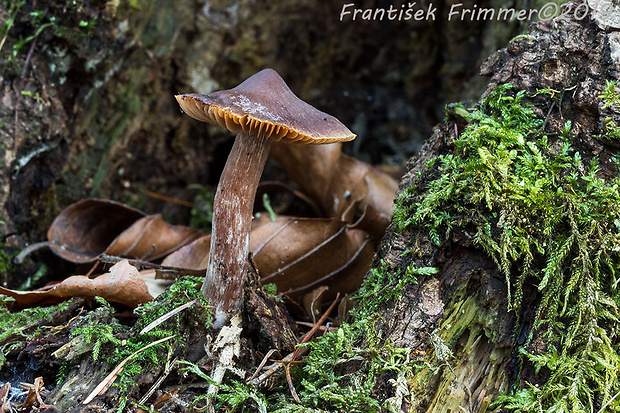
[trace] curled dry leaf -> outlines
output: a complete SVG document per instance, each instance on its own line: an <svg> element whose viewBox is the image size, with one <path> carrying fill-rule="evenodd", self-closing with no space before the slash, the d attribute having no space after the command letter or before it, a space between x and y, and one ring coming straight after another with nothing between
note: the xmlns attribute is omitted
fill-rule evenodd
<svg viewBox="0 0 620 413"><path fill-rule="evenodd" d="M273 143L270 152L270 156L277 160L290 176L300 187L305 192L312 198L318 200L323 203L323 198L337 166L342 153L342 143L337 143L322 145L288 145L277 143Z"/></svg>
<svg viewBox="0 0 620 413"><path fill-rule="evenodd" d="M310 197L317 200L326 215L351 223L356 223L356 227L365 230L378 239L382 237L389 223L398 182L388 174L354 158L349 157L341 152L341 144L337 144L303 147L299 145L284 145L275 143L272 147L271 154Z"/></svg>
<svg viewBox="0 0 620 413"><path fill-rule="evenodd" d="M326 286L330 288L324 295L326 300L333 299L337 292L348 293L357 289L368 269L374 253L375 244L373 240L365 231L348 228L347 223L334 219L297 218L281 216L274 222L264 215L254 220L250 240L250 250L260 274L262 283L276 283L279 291L284 292L292 298L298 298L320 286ZM206 269L210 240L210 236L205 236L182 248L165 258L161 265L195 269Z"/></svg>
<svg viewBox="0 0 620 413"><path fill-rule="evenodd" d="M25 292L12 290L0 287L0 293L15 299L18 306L22 308L61 302L72 297L92 297L99 296L109 301L120 303L132 307L153 300L141 275L136 268L130 265L127 260L123 260L111 267L109 272L93 279L80 275L70 277L49 289Z"/></svg>
<svg viewBox="0 0 620 413"><path fill-rule="evenodd" d="M156 260L167 255L203 235L202 231L185 226L178 225L176 226L166 223L159 213L141 218L119 235L105 251L106 254L115 256L132 257L147 261L152 260Z"/></svg>
<svg viewBox="0 0 620 413"><path fill-rule="evenodd" d="M206 270L208 263L208 258L210 247L211 235L207 235L197 239L191 243L169 255L161 262L162 266L198 270ZM159 272L157 278L168 278L167 276ZM250 243L251 245L251 236L250 234ZM252 250L252 244L249 249Z"/></svg>
<svg viewBox="0 0 620 413"><path fill-rule="evenodd" d="M93 262L100 253L104 251L117 236L124 230L146 214L140 211L117 202L94 199L84 199L68 206L56 217L48 230L47 236L52 251L66 260L77 263Z"/></svg>
<svg viewBox="0 0 620 413"><path fill-rule="evenodd" d="M374 242L365 231L348 228L347 223L334 219L302 219L283 217L275 222L261 218L261 224L251 233L251 244L255 241L254 258L261 275L261 283L275 283L280 291L285 292L291 297L299 297L323 285L328 286L329 290L324 294L325 300L333 299L337 292L346 293L356 290L360 285L374 254Z"/></svg>
<svg viewBox="0 0 620 413"><path fill-rule="evenodd" d="M54 220L48 231L48 240L52 251L64 259L76 263L84 263L93 262L103 253L134 258L154 260L168 254L202 235L201 231L188 227L171 225L164 222L160 215L147 216L144 212L113 201L94 199L85 199L68 206Z"/></svg>
<svg viewBox="0 0 620 413"><path fill-rule="evenodd" d="M316 324L316 318L320 316L322 307L323 301L322 297L327 290L328 292L328 287L324 286L320 286L311 291L303 296L301 300L301 303L307 314L309 314L312 318L312 322Z"/></svg>

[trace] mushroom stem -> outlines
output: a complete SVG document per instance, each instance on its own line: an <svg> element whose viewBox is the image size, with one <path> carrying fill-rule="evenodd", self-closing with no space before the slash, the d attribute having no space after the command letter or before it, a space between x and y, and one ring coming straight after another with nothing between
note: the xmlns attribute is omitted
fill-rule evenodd
<svg viewBox="0 0 620 413"><path fill-rule="evenodd" d="M249 135L241 131L237 136L220 178L214 200L211 243L206 277L201 289L203 296L209 300L215 309L214 328L221 328L234 311L238 309L243 296L242 289L246 274L249 249L249 239L255 194L270 150L271 140L262 133Z"/></svg>

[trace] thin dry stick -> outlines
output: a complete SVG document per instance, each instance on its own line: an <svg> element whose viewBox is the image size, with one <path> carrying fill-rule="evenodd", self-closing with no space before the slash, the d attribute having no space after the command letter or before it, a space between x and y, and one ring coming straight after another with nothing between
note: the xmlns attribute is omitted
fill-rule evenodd
<svg viewBox="0 0 620 413"><path fill-rule="evenodd" d="M90 269L85 275L86 277L91 278L91 277L96 269L97 269L99 265L99 260L92 265Z"/></svg>
<svg viewBox="0 0 620 413"><path fill-rule="evenodd" d="M331 332L336 330L337 328L338 327L329 326L325 325L327 326L321 326L320 325L319 330L326 332ZM296 321L296 324L301 326L308 327L312 327L315 325L312 323L300 321Z"/></svg>
<svg viewBox="0 0 620 413"><path fill-rule="evenodd" d="M13 261L17 264L21 264L27 256L36 251L45 248L49 248L50 242L48 241L44 241L31 244L26 247L15 257Z"/></svg>
<svg viewBox="0 0 620 413"><path fill-rule="evenodd" d="M268 378L272 376L277 372L287 363L291 360L294 353L290 353L283 359L275 362L275 366L271 368L257 378L249 380L249 384L255 387L259 386L261 383L265 382ZM301 347L301 351L300 351L299 355L304 355L308 351L308 347Z"/></svg>
<svg viewBox="0 0 620 413"><path fill-rule="evenodd" d="M290 364L287 364L285 370L288 386L291 393L296 402L300 405L301 401L299 397L296 392L292 379L290 372Z"/></svg>
<svg viewBox="0 0 620 413"><path fill-rule="evenodd" d="M176 337L176 335L172 335L153 342L138 350L126 358L107 376L87 397L83 402L84 405L89 404L96 396L104 394L107 389L109 388L116 378L116 377L122 370L124 366L128 361L141 352L149 348L162 343Z"/></svg>
<svg viewBox="0 0 620 413"><path fill-rule="evenodd" d="M34 385L34 389L37 400L39 403L39 409L49 409L54 407L53 405L45 404L41 396L40 392L43 388L44 383L42 377L37 377L35 380Z"/></svg>
<svg viewBox="0 0 620 413"><path fill-rule="evenodd" d="M163 201L186 207L192 208L194 207L194 203L174 198L155 192L149 190L142 187L141 191L146 195L152 198Z"/></svg>
<svg viewBox="0 0 620 413"><path fill-rule="evenodd" d="M52 334L56 334L57 332L61 331L66 328L68 328L71 323L81 316L82 312L84 311L84 307L81 307L78 314L69 320L66 324L59 326L42 326L42 329L48 329L54 333ZM2 413L1 410L0 413Z"/></svg>
<svg viewBox="0 0 620 413"><path fill-rule="evenodd" d="M159 388L161 384L170 373L172 370L172 368L178 359L170 360L171 355L169 352L167 362L163 373L140 400L138 403L144 405L154 392Z"/></svg>
<svg viewBox="0 0 620 413"><path fill-rule="evenodd" d="M340 293L338 293L334 301L327 310L321 317L310 331L304 338L300 344L302 345L309 341L319 328L334 308L339 299ZM294 362L300 351L301 347L298 346L293 355L290 361L286 366L286 375L289 388L294 398L297 403L302 403L298 396L294 387L290 373L290 367L292 362Z"/></svg>
<svg viewBox="0 0 620 413"><path fill-rule="evenodd" d="M268 352L264 357L263 359L252 376L248 381L253 381L259 374L261 370L265 365L269 359L274 353L278 351L277 349L272 349L268 351Z"/></svg>
<svg viewBox="0 0 620 413"><path fill-rule="evenodd" d="M102 254L97 258L101 262L111 264L115 264L123 260L127 260L129 264L139 269L153 269L159 271L165 275L164 279L173 279L183 275L198 276L204 276L205 270L200 270L177 267L169 266L164 266L147 261L136 259L129 259L106 254ZM169 273L173 275L172 277L168 277Z"/></svg>
<svg viewBox="0 0 620 413"><path fill-rule="evenodd" d="M193 300L180 306L161 316L142 329L138 334L144 334L151 330L157 326L170 318L176 314L195 304L198 300L197 298Z"/></svg>
<svg viewBox="0 0 620 413"><path fill-rule="evenodd" d="M0 42L0 50L2 49L4 45L7 38L8 38L9 32L12 26L15 19L13 18L14 19L10 19L9 22L8 26L6 28L5 34Z"/></svg>
<svg viewBox="0 0 620 413"><path fill-rule="evenodd" d="M605 403L597 413L602 413L614 400L615 399L620 395L620 392L619 392L615 394L610 400Z"/></svg>

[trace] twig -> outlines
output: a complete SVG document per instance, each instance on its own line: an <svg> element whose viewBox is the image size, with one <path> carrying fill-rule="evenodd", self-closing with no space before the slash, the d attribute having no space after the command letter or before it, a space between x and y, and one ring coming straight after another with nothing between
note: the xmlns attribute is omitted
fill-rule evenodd
<svg viewBox="0 0 620 413"><path fill-rule="evenodd" d="M198 300L197 298L193 300L180 306L161 316L142 329L138 334L144 334L150 331L157 326L170 318L176 314L195 304Z"/></svg>
<svg viewBox="0 0 620 413"><path fill-rule="evenodd" d="M34 389L37 400L39 403L39 409L49 409L55 407L52 405L50 405L44 402L40 393L44 388L44 383L42 377L37 377L34 382Z"/></svg>
<svg viewBox="0 0 620 413"><path fill-rule="evenodd" d="M25 76L27 69L28 64L30 61L32 54L34 50L35 46L38 37L38 33L33 40L26 57L22 71L19 75L23 78Z"/></svg>
<svg viewBox="0 0 620 413"><path fill-rule="evenodd" d="M65 324L61 326L43 326L40 328L44 329L48 329L51 331L57 332L61 331L66 328L68 328L71 323L78 318L79 318L84 310L84 307L81 307L78 314L72 318ZM0 411L0 413L2 413L2 411Z"/></svg>
<svg viewBox="0 0 620 413"><path fill-rule="evenodd" d="M547 124L547 123L553 109L554 109L555 105L555 101L552 101L552 104L547 113L543 123L542 129L543 131ZM561 114L561 106L560 108L560 116Z"/></svg>
<svg viewBox="0 0 620 413"><path fill-rule="evenodd" d="M89 404L96 396L104 394L107 390L112 384L115 380L117 375L122 371L124 366L128 361L141 352L149 348L162 343L176 337L176 335L171 335L173 336L166 337L151 343L140 349L136 351L118 364L109 375L105 377L103 381L96 386L95 388L87 397L83 402L84 405Z"/></svg>
<svg viewBox="0 0 620 413"><path fill-rule="evenodd" d="M319 330L327 332L335 331L337 328L338 327L328 326L321 326L320 325ZM300 321L296 321L296 324L302 326L308 327L312 327L315 325L312 323Z"/></svg>
<svg viewBox="0 0 620 413"><path fill-rule="evenodd" d="M27 256L34 252L44 248L49 248L51 242L47 241L44 241L31 244L26 247L15 257L13 261L17 264L21 264Z"/></svg>
<svg viewBox="0 0 620 413"><path fill-rule="evenodd" d="M192 208L194 207L194 203L174 198L155 192L149 190L142 187L141 191L146 195L152 198L167 202L186 207Z"/></svg>
<svg viewBox="0 0 620 413"><path fill-rule="evenodd" d="M268 351L268 352L264 357L263 359L252 376L248 381L253 381L258 375L260 371L265 365L269 359L274 353L278 351L277 349L272 349Z"/></svg>
<svg viewBox="0 0 620 413"><path fill-rule="evenodd" d="M23 411L30 411L34 406L35 402L39 402L39 409L46 409L53 408L53 406L48 404L44 403L42 398L39 392L44 389L44 383L42 377L36 377L33 384L27 383L20 383L19 388L28 389L27 394L22 406Z"/></svg>
<svg viewBox="0 0 620 413"><path fill-rule="evenodd" d="M177 359L171 360L171 355L169 352L167 362L163 373L156 381L140 400L138 404L144 405L151 396L157 389L165 379L169 375L172 370L172 366L176 363Z"/></svg>
<svg viewBox="0 0 620 413"><path fill-rule="evenodd" d="M614 400L615 399L620 395L620 392L617 392L612 398L605 403L597 413L602 413Z"/></svg>
<svg viewBox="0 0 620 413"><path fill-rule="evenodd" d="M290 363L286 365L286 369L285 370L288 386L291 393L296 402L300 405L301 401L295 389L290 372Z"/></svg>
<svg viewBox="0 0 620 413"><path fill-rule="evenodd" d="M7 26L5 34L0 42L0 50L2 49L4 45L7 38L8 38L9 32L12 26L15 19L13 18L14 19L10 19L8 26Z"/></svg>
<svg viewBox="0 0 620 413"><path fill-rule="evenodd" d="M307 335L305 336L300 345L307 343L318 330L320 326L325 320L334 308L340 296L339 292L335 299L330 306L317 322ZM296 358L299 354L301 347L298 346L293 355L289 363L286 364L286 375L289 388L294 398L297 403L301 403L301 402L295 390L290 373L290 369L291 363L295 361Z"/></svg>
<svg viewBox="0 0 620 413"><path fill-rule="evenodd" d="M105 254L101 254L98 258L98 260L104 263L108 263L115 264L123 260L127 260L131 265L139 269L154 269L167 275L172 273L172 277L165 277L163 278L170 279L176 278L183 275L198 276L204 276L205 270L200 270L169 266L164 266L147 261L136 259L129 259Z"/></svg>
<svg viewBox="0 0 620 413"><path fill-rule="evenodd" d="M268 370L257 378L249 380L249 382L252 386L257 387L262 383L281 369L287 363L291 362L294 352L290 353L280 361L276 361L276 365ZM308 351L308 347L300 347L300 351L298 356L303 355Z"/></svg>
<svg viewBox="0 0 620 413"><path fill-rule="evenodd" d="M98 261L92 265L90 269L85 275L86 277L91 278L91 277L96 269L98 268L100 262Z"/></svg>
<svg viewBox="0 0 620 413"><path fill-rule="evenodd" d="M290 353L281 360L277 360L276 365L268 370L257 378L253 377L247 382L256 388L258 386L281 369L284 365L297 364L294 359L308 352L308 347L298 347L294 352ZM333 308L333 303L317 324L314 324L315 329L309 331L300 344L306 343L317 330L324 329L320 325ZM338 298L333 302L337 302Z"/></svg>

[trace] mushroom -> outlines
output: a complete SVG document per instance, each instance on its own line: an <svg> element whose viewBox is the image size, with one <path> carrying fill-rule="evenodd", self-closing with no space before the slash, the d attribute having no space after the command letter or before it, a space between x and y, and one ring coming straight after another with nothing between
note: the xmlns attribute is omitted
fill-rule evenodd
<svg viewBox="0 0 620 413"><path fill-rule="evenodd" d="M201 292L215 308L214 328L220 328L240 306L249 250L249 239L255 194L270 148L272 141L299 142L310 144L323 144L353 140L356 136L337 119L317 109L298 98L289 88L277 72L272 69L263 69L234 88L203 95L194 93L175 96L182 110L187 114L197 120L222 126L237 134L234 144L220 178L214 200L211 245L206 276Z"/></svg>

